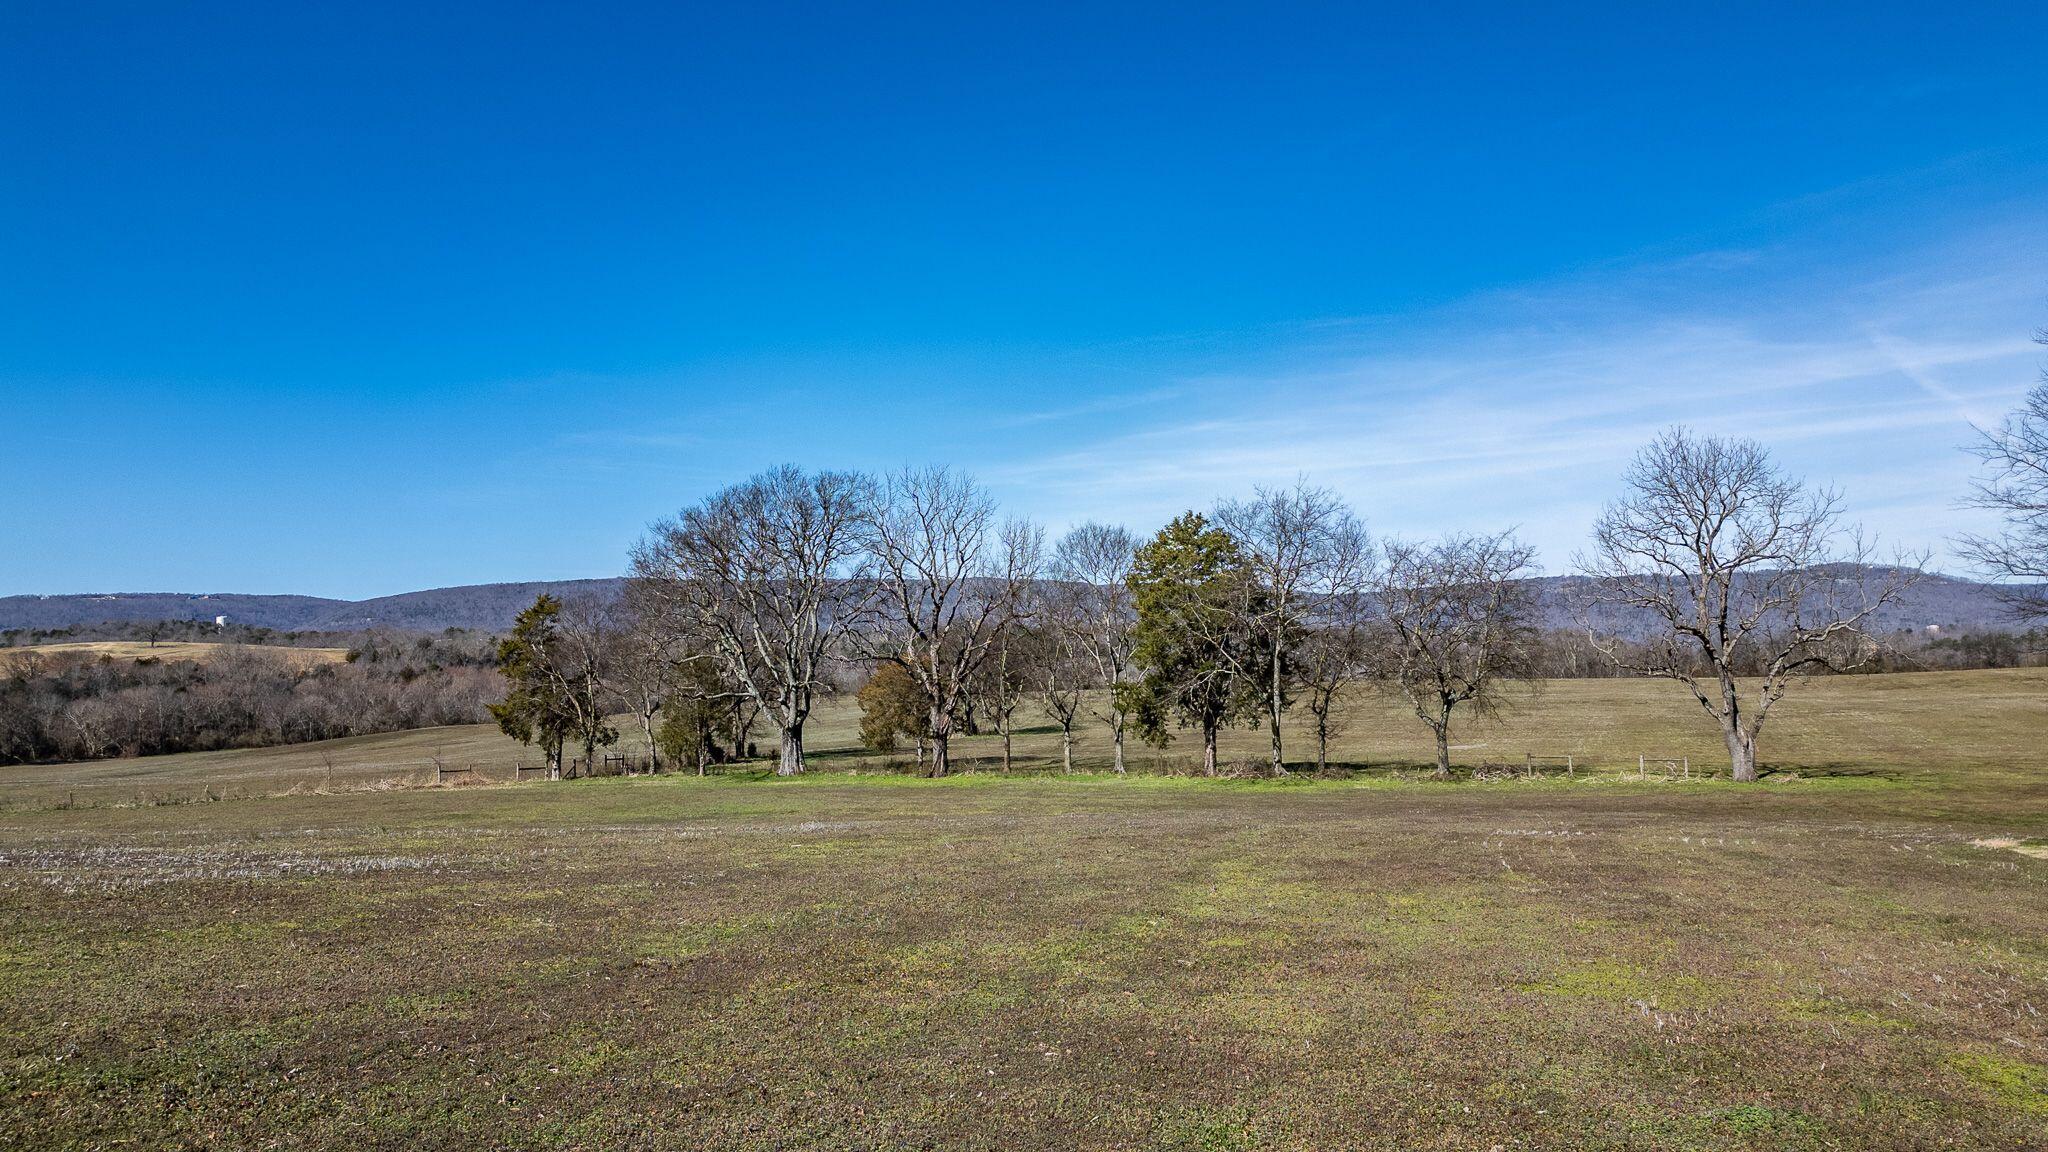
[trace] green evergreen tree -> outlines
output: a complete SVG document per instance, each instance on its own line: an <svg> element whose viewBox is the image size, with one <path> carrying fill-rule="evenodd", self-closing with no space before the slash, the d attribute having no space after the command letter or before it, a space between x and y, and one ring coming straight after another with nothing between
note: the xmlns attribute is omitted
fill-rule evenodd
<svg viewBox="0 0 2048 1152"><path fill-rule="evenodd" d="M909 737L917 744L919 764L929 735L929 714L922 689L915 678L897 663L884 662L877 665L873 673L857 692L856 699L862 713L860 731L863 745L877 752L894 752L899 737Z"/></svg>
<svg viewBox="0 0 2048 1152"><path fill-rule="evenodd" d="M551 595L541 594L532 606L520 613L510 634L500 641L496 653L497 666L507 682L507 696L503 702L488 707L503 732L527 745L539 744L545 754L549 779L561 777L563 745L575 725L575 711L568 697L568 686L553 668L552 653L559 638L557 622L563 603Z"/></svg>
<svg viewBox="0 0 2048 1152"><path fill-rule="evenodd" d="M701 777L708 764L728 760L729 752L718 743L719 736L729 730L736 695L719 675L719 668L708 659L685 660L677 669L675 689L664 703L661 712L662 721L655 736L661 754L673 762L692 762Z"/></svg>
<svg viewBox="0 0 2048 1152"><path fill-rule="evenodd" d="M1235 541L1196 512L1182 514L1138 550L1128 582L1136 614L1132 657L1141 679L1118 687L1117 699L1143 740L1159 748L1171 741L1170 723L1197 728L1203 739L1205 773L1215 775L1217 733L1224 725L1257 720L1265 657L1256 630L1264 596Z"/></svg>

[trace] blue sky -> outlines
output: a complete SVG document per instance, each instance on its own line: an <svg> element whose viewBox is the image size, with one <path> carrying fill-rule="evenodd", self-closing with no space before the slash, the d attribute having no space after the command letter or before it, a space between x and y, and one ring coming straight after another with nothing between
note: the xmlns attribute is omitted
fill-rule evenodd
<svg viewBox="0 0 2048 1152"><path fill-rule="evenodd" d="M1936 550L1961 526L1970 421L1995 420L2037 378L2048 311L2048 89L2040 82L2039 15L2020 5L1584 9L1566 18L1520 6L1047 7L1004 14L972 6L201 6L0 5L0 575L0 593L132 590L291 592L360 597L444 584L614 574L646 522L766 465L961 464L1054 529L1094 516L1149 530L1180 509L1302 475L1343 490L1381 533L1519 528L1561 572L1635 446L1670 422L1761 437L1805 475L1841 486L1856 517L1889 540Z"/></svg>

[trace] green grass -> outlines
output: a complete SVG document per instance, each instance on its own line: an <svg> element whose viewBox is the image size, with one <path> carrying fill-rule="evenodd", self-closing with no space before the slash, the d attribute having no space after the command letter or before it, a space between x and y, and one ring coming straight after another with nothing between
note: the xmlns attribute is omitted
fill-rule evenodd
<svg viewBox="0 0 2048 1152"><path fill-rule="evenodd" d="M1466 732L1463 762L1569 750L1595 764L1583 780L1426 781L1424 732L1379 701L1360 703L1333 777L1282 782L1056 774L1048 733L1020 737L1027 770L920 781L850 749L851 716L828 710L811 742L838 771L782 782L756 774L324 793L322 749L297 748L8 771L0 831L0 1148L377 1148L1881 1149L2041 1147L2048 1060L2048 861L1974 842L2048 835L2048 675L2023 672L1856 678L1811 684L1766 731L1767 784L1634 782L1616 771L1640 752L1710 756L1715 738L1671 685L1585 681L1548 686L1505 727ZM343 789L402 776L422 748L511 755L486 731L445 730L342 742L328 748ZM1230 755L1256 756L1258 734L1235 733ZM209 789L245 800L162 804Z"/></svg>

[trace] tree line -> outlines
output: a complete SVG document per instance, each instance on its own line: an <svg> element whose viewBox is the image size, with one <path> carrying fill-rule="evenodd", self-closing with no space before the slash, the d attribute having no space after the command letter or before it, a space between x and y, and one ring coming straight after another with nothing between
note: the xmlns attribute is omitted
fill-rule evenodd
<svg viewBox="0 0 2048 1152"><path fill-rule="evenodd" d="M618 735L611 717L633 715L655 756L704 763L742 753L755 723L774 741L781 775L806 770L805 728L821 696L853 690L862 707L862 740L879 749L909 739L931 775L949 773L956 734L993 731L1008 765L1012 717L1029 701L1059 725L1068 766L1077 725L1101 725L1123 772L1128 737L1159 747L1182 737L1200 741L1204 770L1216 772L1218 733L1240 725L1265 732L1267 772L1287 773L1283 717L1304 709L1321 768L1355 691L1392 693L1434 737L1437 773L1448 776L1450 732L1458 717L1494 715L1508 702L1504 689L1568 661L1609 672L1677 680L1720 728L1736 780L1756 779L1759 735L1772 708L1802 677L1882 666L1888 655L1870 623L1920 578L1924 556L1879 556L1846 518L1840 494L1788 476L1755 441L1698 435L1670 429L1639 452L1575 562L1575 638L1543 634L1530 579L1538 572L1535 551L1511 532L1455 533L1428 540L1375 539L1338 494L1302 481L1183 514L1147 537L1116 525L1086 523L1049 542L1041 526L1003 514L987 489L950 467L907 468L884 476L780 467L727 487L651 527L632 552L626 591L616 602L567 604L542 596L499 647L509 693L492 711L506 732L543 747L557 772L573 746L586 766Z"/></svg>
<svg viewBox="0 0 2048 1152"><path fill-rule="evenodd" d="M88 654L0 653L0 764L90 759L282 744L432 726L482 722L504 689L488 639L461 633L427 637L378 633L355 636L342 663L308 662L274 649L229 645L205 660L118 659Z"/></svg>
<svg viewBox="0 0 2048 1152"><path fill-rule="evenodd" d="M1877 636L1871 621L1919 578L1921 557L1893 555L1885 565L1845 516L1841 494L1789 477L1757 442L1669 431L1638 453L1574 565L1572 630L1538 627L1534 552L1508 533L1375 541L1335 493L1303 483L1185 514L1147 538L1116 525L1086 524L1049 543L1039 526L1001 515L988 491L949 468L906 469L885 477L779 468L731 486L653 526L633 551L625 594L615 601L537 601L508 636L298 633L163 620L0 634L0 646L93 638L352 647L346 667L309 666L244 650L206 663L11 654L0 668L0 763L270 744L495 718L508 733L543 747L558 774L572 745L587 766L630 716L656 760L704 765L754 755L757 735L774 746L783 774L804 770L804 728L820 695L851 692L861 704L863 742L883 751L909 740L934 774L951 770L951 737L993 729L1009 765L1011 720L1028 703L1059 724L1067 766L1078 727L1102 725L1121 773L1131 736L1157 747L1190 735L1214 772L1218 732L1242 724L1268 733L1270 772L1286 771L1281 717L1303 710L1321 768L1355 691L1395 694L1436 737L1438 771L1447 772L1452 719L1498 712L1504 685L1534 678L1645 674L1679 681L1720 728L1737 779L1756 778L1759 734L1771 709L1801 677L1830 672L2039 664L2038 635ZM2024 621L2048 619L2048 377L1974 448L1989 467L1966 502L2001 514L2003 531L1960 538L1960 551L2007 584L2010 607Z"/></svg>
<svg viewBox="0 0 2048 1152"><path fill-rule="evenodd" d="M208 620L176 619L104 621L55 627L31 627L0 629L0 649L96 641L122 641L149 644L189 642L274 647L350 647L364 641L370 635L387 631L355 629L348 631L289 630L230 622L224 625ZM461 629L449 629L442 634L446 637L460 637Z"/></svg>

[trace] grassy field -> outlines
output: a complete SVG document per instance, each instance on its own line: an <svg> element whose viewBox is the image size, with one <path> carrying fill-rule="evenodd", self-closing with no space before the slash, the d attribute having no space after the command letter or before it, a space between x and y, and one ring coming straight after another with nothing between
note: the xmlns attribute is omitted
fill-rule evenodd
<svg viewBox="0 0 2048 1152"><path fill-rule="evenodd" d="M1840 677L1804 685L1773 712L1763 740L1763 763L1782 787L1788 778L1909 787L1929 794L1914 802L2048 817L2048 749L2048 669ZM510 781L516 764L538 765L541 757L483 724L380 734L278 748L225 750L89 763L0 767L0 809L67 804L97 806L260 795L329 788L412 786L432 779L436 759L448 767L476 765L486 780ZM1583 775L1596 782L1636 773L1638 757L1690 757L1696 772L1727 772L1717 729L1678 684L1645 680L1566 680L1541 684L1519 698L1503 724L1472 724L1456 732L1453 761L1467 769L1491 762L1521 764L1526 756L1573 756ZM1394 700L1363 694L1348 707L1331 758L1344 775L1368 781L1425 773L1435 756L1428 731ZM826 702L806 731L812 765L825 772L911 772L910 750L884 757L858 747L858 710L843 700ZM1041 717L1021 713L1014 745L1017 775L1058 773L1058 730ZM1131 741L1128 762L1141 773L1189 773L1199 764L1199 743L1184 737L1162 752ZM1259 772L1267 755L1264 731L1241 729L1224 733L1222 757ZM1076 766L1084 772L1107 772L1112 754L1106 729L1092 723L1077 731ZM955 739L955 762L988 773L1000 767L1000 740L987 734ZM1304 770L1312 764L1313 744L1306 730L1288 729L1289 759ZM645 745L634 725L622 722L618 750L641 755ZM772 753L773 732L756 729L763 751Z"/></svg>
<svg viewBox="0 0 2048 1152"><path fill-rule="evenodd" d="M142 641L79 641L0 648L0 664L32 653L47 656L73 655L102 656L118 660L153 659L167 663L185 661L202 663L216 658L224 651L246 650L279 655L308 666L321 663L339 663L346 659L347 648L314 648L273 645L234 645L208 642L164 641L153 644Z"/></svg>
<svg viewBox="0 0 2048 1152"><path fill-rule="evenodd" d="M453 788L391 788L429 757L511 760L519 749L482 730L446 729L287 749L6 770L0 868L0 1147L401 1148L1903 1149L2048 1147L2048 861L2026 855L2048 832L2048 674L2029 671L1847 678L1810 685L1766 730L1767 783L1633 781L1637 754L1713 756L1715 735L1673 685L1583 681L1545 686L1506 725L1462 734L1464 764L1570 751L1590 768L1579 780L1422 780L1426 732L1380 701L1360 701L1332 778L1272 783L1048 771L1057 738L1040 723L1018 740L1030 770L921 781L851 747L852 715L828 709L811 740L826 771L794 782L749 773ZM1259 736L1244 732L1227 751L1255 757Z"/></svg>

